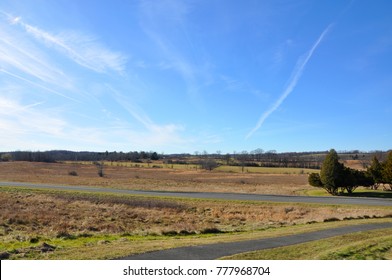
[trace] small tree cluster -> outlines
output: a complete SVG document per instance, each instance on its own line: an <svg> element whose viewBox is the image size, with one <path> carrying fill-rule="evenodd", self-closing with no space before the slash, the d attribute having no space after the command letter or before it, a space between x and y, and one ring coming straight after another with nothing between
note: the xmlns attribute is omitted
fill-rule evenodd
<svg viewBox="0 0 392 280"><path fill-rule="evenodd" d="M12 155L9 153L3 153L5 154L1 154L0 159L0 161L4 161L7 162L12 160Z"/></svg>
<svg viewBox="0 0 392 280"><path fill-rule="evenodd" d="M368 172L362 171L357 170L346 167L341 163L339 162L339 158L337 153L335 150L331 149L323 162L320 174L314 173L310 174L308 180L309 184L316 187L320 187L324 189L329 193L333 195L337 195L346 191L351 194L357 187L362 186L370 186L373 184L373 180Z"/></svg>
<svg viewBox="0 0 392 280"><path fill-rule="evenodd" d="M344 167L342 177L341 189L342 193L345 189L348 193L351 193L357 188L360 186L369 187L374 184L373 183L373 179L369 175L367 172Z"/></svg>

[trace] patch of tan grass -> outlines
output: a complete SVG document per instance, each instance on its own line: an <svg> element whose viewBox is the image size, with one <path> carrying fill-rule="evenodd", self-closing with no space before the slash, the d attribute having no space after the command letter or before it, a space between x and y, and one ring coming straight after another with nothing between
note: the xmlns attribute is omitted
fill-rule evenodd
<svg viewBox="0 0 392 280"><path fill-rule="evenodd" d="M206 229L216 229L223 232L244 231L277 226L369 217L380 217L392 215L392 210L387 208L374 208L335 206L320 206L297 204L292 205L254 202L233 202L186 199L158 199L127 196L35 191L27 192L1 190L0 195L0 225L3 229L3 238L14 238L18 235L20 240L25 240L35 235L43 235L51 237L72 236L83 234L112 234L125 233L133 235L143 235L173 233L199 233ZM24 234L28 237L20 236Z"/></svg>
<svg viewBox="0 0 392 280"><path fill-rule="evenodd" d="M7 181L41 183L68 185L101 186L128 189L153 190L180 191L232 192L241 193L252 193L275 194L293 195L300 194L312 189L307 182L307 174L269 174L247 173L235 173L216 171L190 170L163 168L140 168L112 165L106 165L104 171L105 176L102 178L98 176L96 166L89 164L59 163L6 162L0 162L0 181ZM70 176L69 172L75 171L78 176Z"/></svg>

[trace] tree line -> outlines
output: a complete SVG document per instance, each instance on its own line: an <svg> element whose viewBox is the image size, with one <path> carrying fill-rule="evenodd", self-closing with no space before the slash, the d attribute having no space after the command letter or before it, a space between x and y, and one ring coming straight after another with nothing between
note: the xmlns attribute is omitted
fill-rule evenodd
<svg viewBox="0 0 392 280"><path fill-rule="evenodd" d="M248 152L249 151L245 151L222 154L220 150L213 153L207 153L207 151L181 154L170 154L166 155L151 151L109 152L94 152L82 151L78 152L63 150L41 151L17 151L0 153L0 161L21 161L44 162L79 161L89 161L93 162L108 161L123 161L138 162L160 160L166 163L187 164L199 164L203 169L211 170L220 165L241 166L244 171L246 167L288 167L303 168L320 169L329 151L299 152L291 152L279 153L274 150L269 150L265 151L259 148ZM365 169L370 164L372 156L376 156L380 160L386 157L386 152L381 151L365 152L361 152L357 150L351 151L339 151L340 160L348 160L352 159L359 160Z"/></svg>
<svg viewBox="0 0 392 280"><path fill-rule="evenodd" d="M347 167L340 163L338 153L332 148L327 155L321 167L320 174L316 173L309 174L308 181L311 186L323 188L332 195L337 195L344 192L351 193L360 186L369 187L376 189L381 185L388 185L392 191L392 151L389 152L385 161L381 162L374 156L370 165L366 170L358 170Z"/></svg>
<svg viewBox="0 0 392 280"><path fill-rule="evenodd" d="M70 161L90 161L94 162L101 161L124 161L141 162L144 160L159 160L161 156L156 152L151 151L151 152L142 151L138 152L137 151L129 152L102 152L91 152L83 151L79 152L62 150L55 150L51 151L39 151L35 152L29 151L17 151L2 153L0 155L0 160L5 161L11 161L9 160L18 161L43 162Z"/></svg>

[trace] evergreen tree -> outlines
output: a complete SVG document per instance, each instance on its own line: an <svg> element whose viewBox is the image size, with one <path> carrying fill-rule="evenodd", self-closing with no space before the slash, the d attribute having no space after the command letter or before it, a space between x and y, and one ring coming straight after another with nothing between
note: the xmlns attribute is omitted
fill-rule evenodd
<svg viewBox="0 0 392 280"><path fill-rule="evenodd" d="M391 185L392 183L392 152L391 150L388 154L387 158L383 165L383 169L382 174L383 183Z"/></svg>
<svg viewBox="0 0 392 280"><path fill-rule="evenodd" d="M159 157L157 153L155 152L152 153L150 158L152 159L150 160L159 160Z"/></svg>
<svg viewBox="0 0 392 280"><path fill-rule="evenodd" d="M320 173L320 178L324 189L329 193L333 195L337 195L339 187L343 185L342 175L343 171L343 165L338 162L339 158L337 152L332 148L327 155L323 163Z"/></svg>
<svg viewBox="0 0 392 280"><path fill-rule="evenodd" d="M320 175L314 173L309 175L308 181L310 185L324 188L329 193L333 195L337 195L346 191L350 194L358 187L361 186L368 187L374 184L377 177L378 182L383 183L387 182L392 183L392 152L389 153L387 161L381 165L375 157L367 172L349 168L340 163L338 155L334 149L331 149L327 155L321 167Z"/></svg>
<svg viewBox="0 0 392 280"><path fill-rule="evenodd" d="M318 187L323 187L323 185L321 181L320 176L318 173L311 173L310 175L309 173L308 181L311 186Z"/></svg>
<svg viewBox="0 0 392 280"><path fill-rule="evenodd" d="M374 189L377 189L379 185L379 184L383 183L383 168L381 164L378 160L376 156L374 156L372 160L371 164L367 170L369 175L373 178L374 184Z"/></svg>
<svg viewBox="0 0 392 280"><path fill-rule="evenodd" d="M344 167L342 175L343 175L342 179L343 183L341 187L342 191L345 190L350 194L357 188L360 186L368 187L374 184L374 181L372 177L367 172L353 169L346 167Z"/></svg>

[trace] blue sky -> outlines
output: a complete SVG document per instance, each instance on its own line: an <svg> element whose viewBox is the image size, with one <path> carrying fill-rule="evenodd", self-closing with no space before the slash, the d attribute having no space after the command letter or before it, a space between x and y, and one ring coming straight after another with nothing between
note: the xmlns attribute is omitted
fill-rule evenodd
<svg viewBox="0 0 392 280"><path fill-rule="evenodd" d="M125 151L144 150L168 153L204 151L228 153L257 149L284 151L347 150L391 150L392 127L392 2L388 0L368 1L250 1L181 1L169 0L155 1L23 0L19 1L1 0L0 6L0 151L19 150L45 150L58 149L100 151Z"/></svg>

